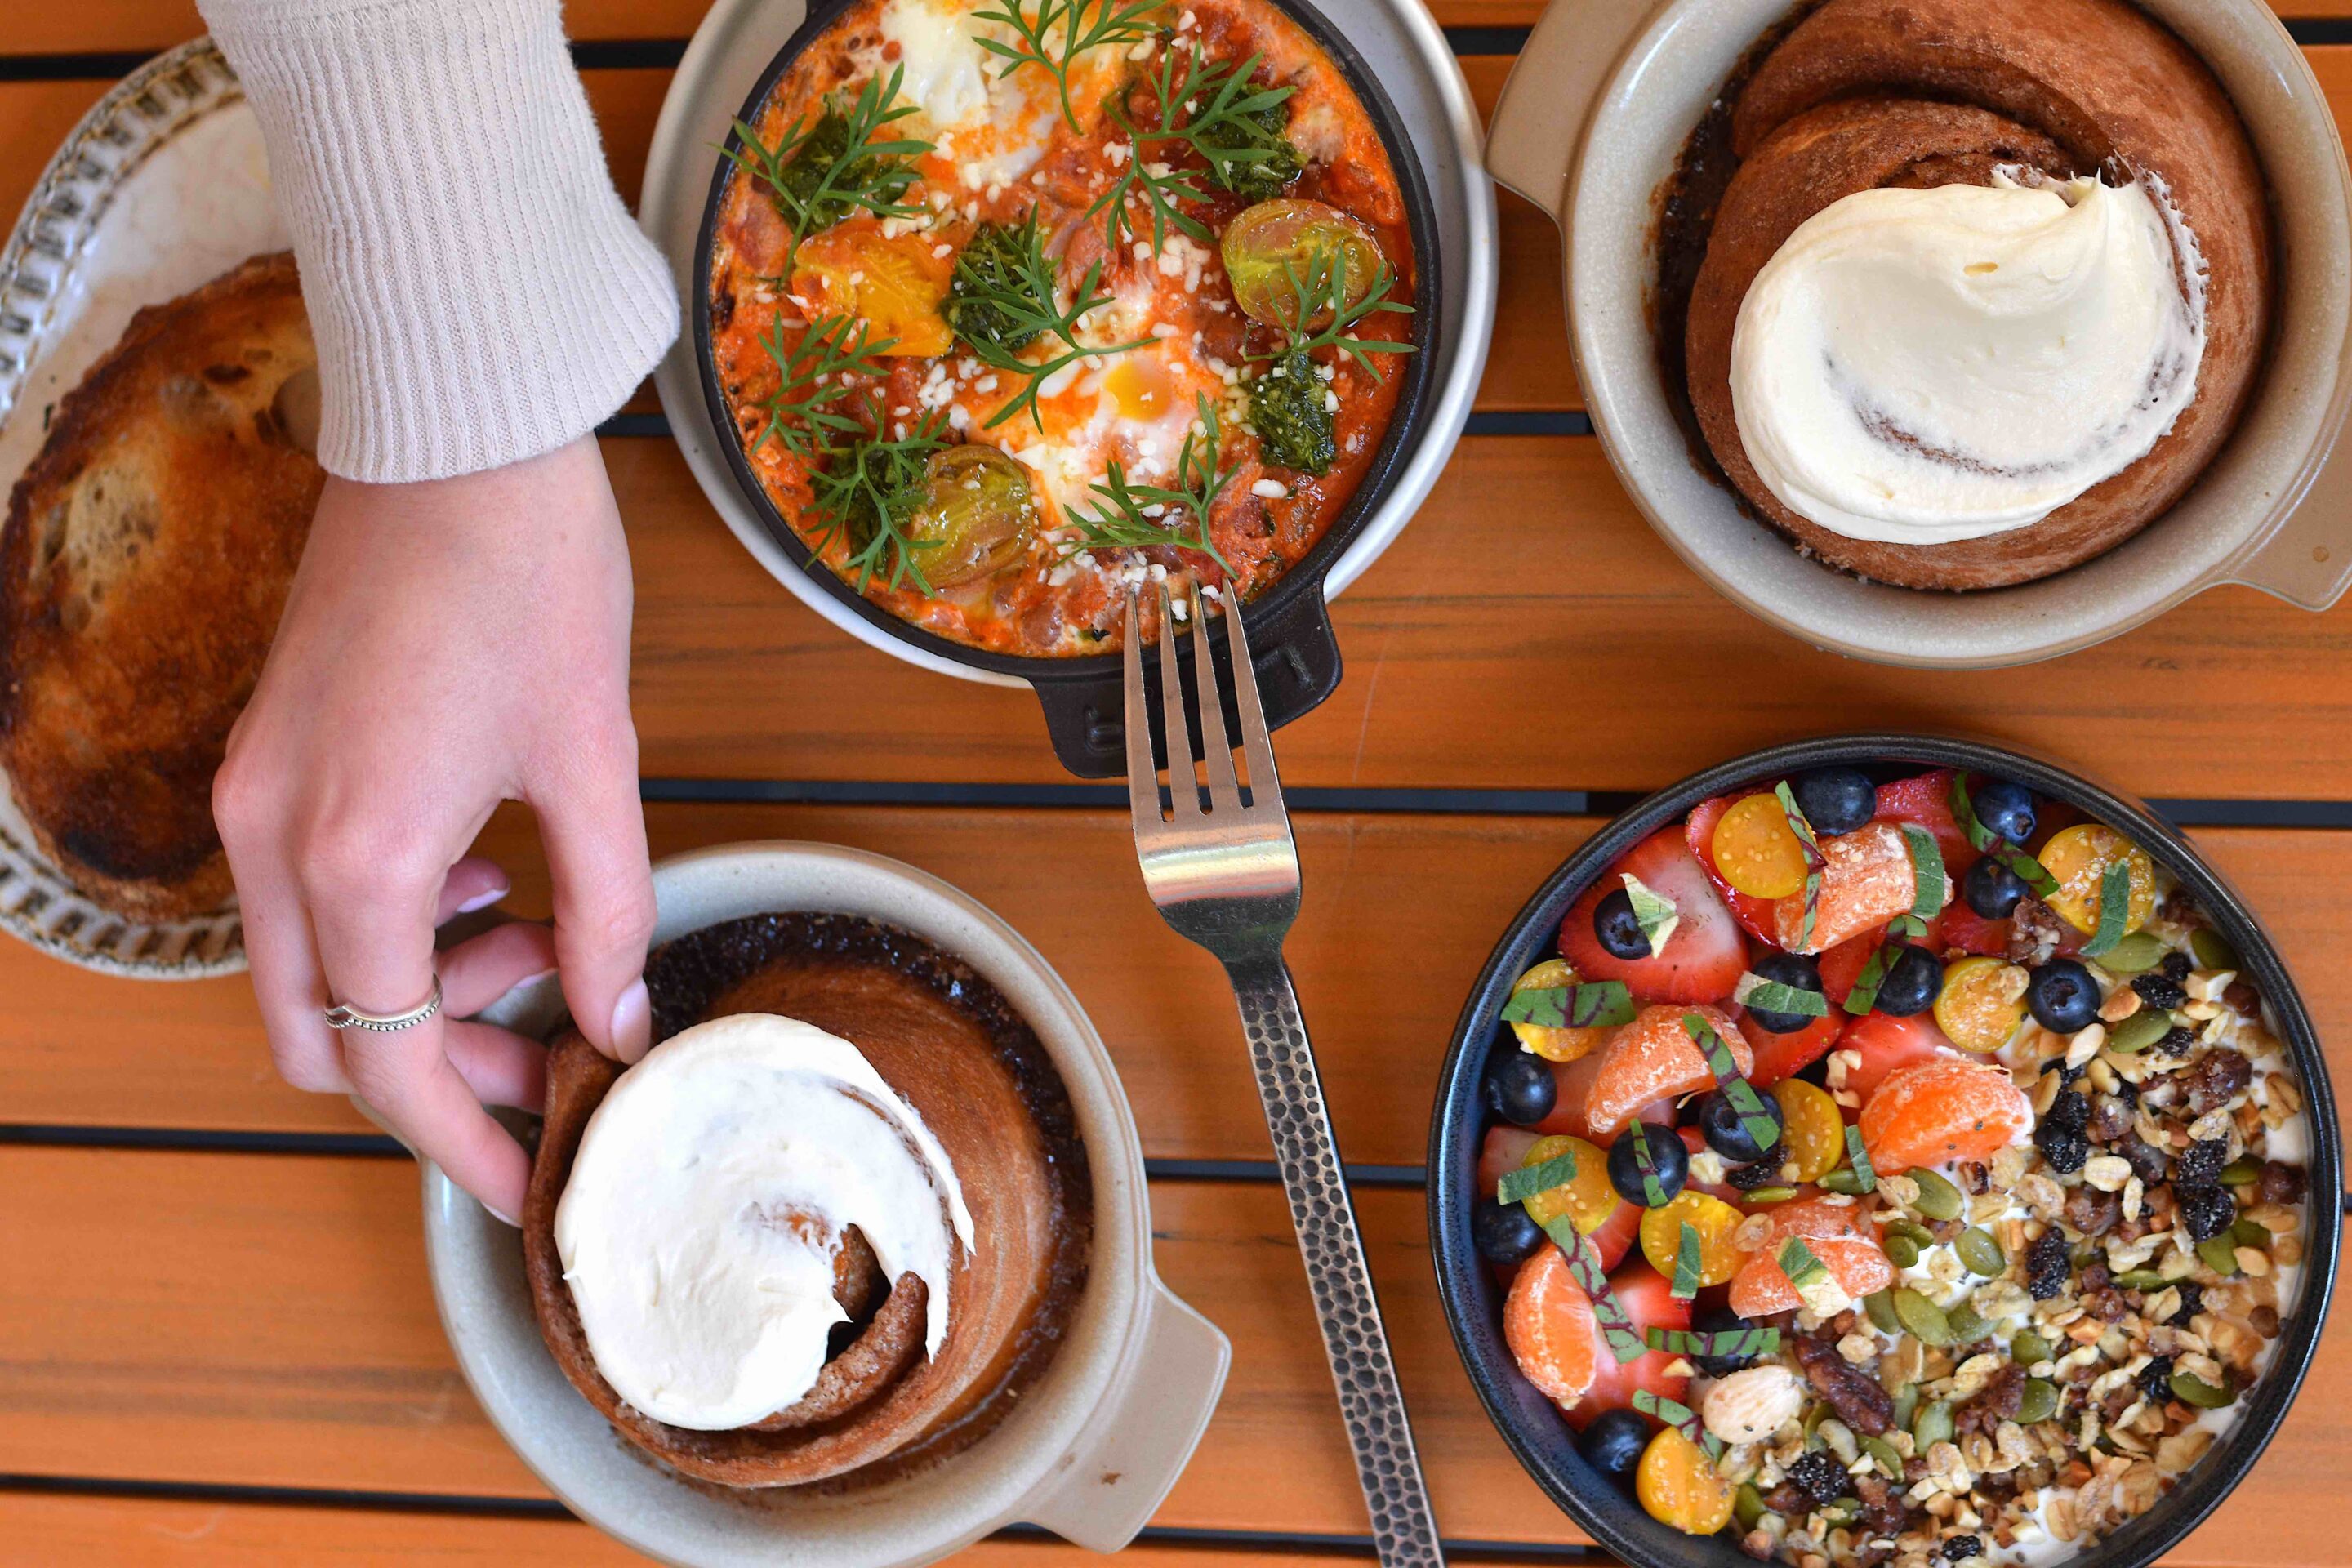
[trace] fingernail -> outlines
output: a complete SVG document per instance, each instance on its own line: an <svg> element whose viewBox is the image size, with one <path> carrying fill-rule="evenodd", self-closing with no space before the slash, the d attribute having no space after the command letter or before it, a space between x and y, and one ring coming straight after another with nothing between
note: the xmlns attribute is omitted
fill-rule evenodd
<svg viewBox="0 0 2352 1568"><path fill-rule="evenodd" d="M645 1055L649 1046L651 1026L649 994L644 981L640 978L624 993L615 1006L612 1021L611 1037L615 1054L624 1064L634 1064Z"/></svg>
<svg viewBox="0 0 2352 1568"><path fill-rule="evenodd" d="M510 892L510 887L502 885L460 904L456 910L457 914L470 914L493 906L503 900Z"/></svg>
<svg viewBox="0 0 2352 1568"><path fill-rule="evenodd" d="M482 1205L488 1213L511 1228L520 1229L519 1219L490 1205L486 1204Z"/></svg>

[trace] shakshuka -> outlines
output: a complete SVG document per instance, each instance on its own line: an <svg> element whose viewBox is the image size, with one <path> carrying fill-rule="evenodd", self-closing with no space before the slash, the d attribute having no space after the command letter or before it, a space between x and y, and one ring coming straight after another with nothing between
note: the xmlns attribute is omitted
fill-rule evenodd
<svg viewBox="0 0 2352 1568"><path fill-rule="evenodd" d="M1076 656L1119 647L1129 585L1164 577L1248 601L1307 556L1351 499L1381 449L1419 332L1408 213L1386 145L1349 81L1300 25L1265 0L857 0L791 62L751 124L737 124L713 239L709 291L712 362L750 466L782 516L824 567L905 621L965 645L1022 656Z"/></svg>

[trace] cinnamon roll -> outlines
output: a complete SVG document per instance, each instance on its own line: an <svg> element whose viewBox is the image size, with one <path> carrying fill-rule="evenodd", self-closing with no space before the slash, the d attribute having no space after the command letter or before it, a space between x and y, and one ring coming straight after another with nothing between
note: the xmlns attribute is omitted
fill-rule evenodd
<svg viewBox="0 0 2352 1568"><path fill-rule="evenodd" d="M1714 463L1753 510L1825 563L1892 584L1968 590L2026 582L2086 561L2136 533L2179 498L2221 448L2252 394L2270 325L2273 264L2265 186L2238 117L2216 79L2179 38L2119 0L1831 0L1764 48L1715 132L1732 171L1717 197L1688 188L1704 159L1685 155L1679 207L1700 213L1701 254L1680 321L1681 363L1692 416Z"/></svg>
<svg viewBox="0 0 2352 1568"><path fill-rule="evenodd" d="M568 1378L626 1439L684 1475L733 1488L871 1479L943 1458L983 1436L1047 1367L1084 1282L1091 1237L1091 1184L1065 1089L1036 1037L985 979L908 932L846 917L777 914L707 928L658 949L647 965L660 1044L625 1070L570 1032L552 1047L545 1119L522 1222L527 1268L542 1335Z"/></svg>

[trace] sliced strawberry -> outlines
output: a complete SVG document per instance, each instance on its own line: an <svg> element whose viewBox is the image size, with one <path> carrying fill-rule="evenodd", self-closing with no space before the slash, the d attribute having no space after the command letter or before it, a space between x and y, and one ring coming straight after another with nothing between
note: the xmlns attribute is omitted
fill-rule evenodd
<svg viewBox="0 0 2352 1568"><path fill-rule="evenodd" d="M1482 1146L1477 1169L1477 1180L1481 1195L1492 1197L1497 1190L1502 1174L1521 1166L1528 1150L1539 1137L1536 1131L1500 1124L1488 1127Z"/></svg>
<svg viewBox="0 0 2352 1568"><path fill-rule="evenodd" d="M1843 1087L1865 1105L1887 1075L1898 1069L1939 1058L1961 1056L1927 1013L1906 1018L1874 1013L1851 1023L1841 1039L1841 1048L1859 1052L1863 1059L1846 1071Z"/></svg>
<svg viewBox="0 0 2352 1568"><path fill-rule="evenodd" d="M1881 940L1878 932L1867 932L1833 946L1819 955L1817 964L1822 976L1824 994L1833 1005L1842 1005L1850 994L1862 972Z"/></svg>
<svg viewBox="0 0 2352 1568"><path fill-rule="evenodd" d="M1927 943L1931 951L1941 952L1956 949L1969 954L1995 957L2005 956L2011 926L2009 920L1986 920L1963 902L1957 902L1944 911L1933 941Z"/></svg>
<svg viewBox="0 0 2352 1568"><path fill-rule="evenodd" d="M1754 1051L1754 1068L1748 1077L1759 1087L1768 1087L1791 1076L1822 1057L1839 1041L1847 1022L1847 1015L1834 1003L1825 1016L1809 1021L1803 1028L1790 1034L1776 1035L1760 1028L1752 1016L1742 1015L1740 1028Z"/></svg>
<svg viewBox="0 0 2352 1568"><path fill-rule="evenodd" d="M1640 1225L1644 1210L1641 1205L1628 1202L1622 1204L1600 1227L1587 1237L1598 1252L1604 1270L1616 1268L1638 1238Z"/></svg>
<svg viewBox="0 0 2352 1568"><path fill-rule="evenodd" d="M1563 921L1559 942L1562 956L1584 979L1622 981L1639 1001L1696 1003L1728 996L1747 965L1747 950L1740 927L1679 830L1670 826L1636 846L1576 901ZM1600 945L1592 918L1600 900L1622 888L1622 874L1630 874L1676 906L1679 921L1661 953L1634 961L1616 958Z"/></svg>
<svg viewBox="0 0 2352 1568"><path fill-rule="evenodd" d="M1646 1388L1660 1397L1685 1400L1689 1376L1670 1374L1668 1370L1679 1358L1663 1351L1648 1351L1629 1363L1619 1363L1603 1342L1593 1378L1582 1399L1567 1414L1571 1426L1580 1430L1605 1410L1632 1407L1634 1391ZM1692 1302L1673 1298L1669 1282L1645 1263L1631 1262L1612 1273L1610 1288L1637 1329L1688 1329L1692 1320Z"/></svg>
<svg viewBox="0 0 2352 1568"><path fill-rule="evenodd" d="M1876 796L1876 816L1881 820L1914 824L1927 828L1937 838L1949 875L1956 880L1979 856L1952 813L1950 801L1953 770L1944 769L1880 785Z"/></svg>
<svg viewBox="0 0 2352 1568"><path fill-rule="evenodd" d="M1705 801L1693 810L1685 824L1685 837L1688 847L1737 921L1750 933L1769 942L1773 938L1772 911L1775 900L1738 891L1718 872L1713 858L1712 843L1716 826L1738 796L1722 796Z"/></svg>

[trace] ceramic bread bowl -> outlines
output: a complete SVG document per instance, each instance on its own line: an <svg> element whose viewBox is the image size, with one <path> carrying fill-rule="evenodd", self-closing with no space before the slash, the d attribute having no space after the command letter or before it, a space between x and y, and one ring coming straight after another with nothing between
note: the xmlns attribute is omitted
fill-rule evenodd
<svg viewBox="0 0 2352 1568"><path fill-rule="evenodd" d="M1864 806L1862 816L1874 809L1880 821L1891 811L1905 820L1934 822L1946 792L1936 790L1937 803L1904 795L1903 790L1934 770L1958 770L1979 785L1979 798L1990 803L1986 780L2007 781L2013 799L2032 797L2046 823L2101 824L2137 846L2150 860L2149 884L2174 886L2182 900L2156 922L2168 930L2181 921L2208 922L2198 934L2208 941L2207 931L2227 945L2213 952L2234 951L2235 974L2258 993L2259 1019L2247 1027L2258 1027L2263 1042L2247 1047L2290 1069L2303 1088L2298 1122L2294 1106L2286 1107L2293 1137L2276 1146L2280 1159L2301 1161L2307 1184L2303 1202L2299 1259L2290 1259L2288 1268L2301 1268L2299 1279L2282 1279L2276 1291L2276 1331L2255 1364L2260 1368L2251 1385L2240 1384L2231 1406L2217 1413L2216 1436L2201 1454L2171 1474L2168 1489L2153 1494L2151 1505L2122 1523L2105 1524L2094 1543L2070 1550L2073 1534L2045 1538L2031 1545L2026 1538L1996 1543L1992 1528L2000 1521L1986 1517L1979 1527L1973 1517L1959 1521L1958 1531L1949 1518L1941 1521L1943 1536L1966 1538L1953 1553L1941 1548L1948 1543L1935 1539L1927 1549L1937 1562L2014 1562L2021 1552L2024 1560L2039 1563L2079 1563L2100 1568L2148 1564L2171 1551L2231 1492L2278 1431L2315 1349L2336 1279L2341 1216L2337 1213L2343 1170L2335 1109L2317 1035L2287 972L2254 914L2182 837L2128 798L2083 778L2060 765L1977 742L1918 735L1859 735L1801 742L1738 757L1659 792L1612 822L1571 854L1509 925L1470 993L1440 1081L1431 1132L1429 1221L1438 1280L1453 1337L1485 1406L1514 1452L1544 1490L1604 1548L1630 1564L1720 1564L1722 1568L1755 1560L1742 1550L1741 1532L1753 1527L1752 1518L1713 1534L1713 1523L1698 1533L1685 1533L1662 1522L1647 1494L1598 1469L1593 1456L1605 1453L1605 1444L1596 1448L1592 1438L1607 1421L1633 1415L1622 1411L1624 1389L1596 1382L1590 1391L1611 1414L1597 1420L1588 1400L1580 1416L1576 1396L1564 1407L1532 1383L1524 1352L1527 1342L1506 1312L1505 1289L1517 1299L1528 1269L1497 1265L1490 1230L1483 1242L1473 1218L1490 1205L1478 1195L1492 1184L1492 1172L1481 1168L1492 1162L1497 1137L1513 1131L1508 1105L1498 1108L1488 1100L1498 1064L1536 1058L1519 1048L1522 1041L1515 1030L1496 1018L1523 977L1541 962L1573 949L1562 921L1580 925L1588 937L1593 929L1596 881L1627 863L1641 849L1652 849L1661 837L1675 844L1677 855L1690 831L1685 820L1710 805L1742 798L1748 791L1769 787L1766 780L1794 780L1800 783L1826 770L1860 770L1882 790L1874 808ZM1773 1084L1767 1097L1798 1106L1804 1097L1780 1093L1799 1077L1827 1081L1834 1089L1840 1083L1864 1084L1862 1075L1874 1061L1883 1075L1878 1081L1893 1086L1897 1075L1920 1059L1882 1056L1887 1038L1907 1039L1906 1030L1874 1029L1865 1043L1859 1024L1907 1026L1914 1009L1896 1004L1891 973L1880 994L1884 1006L1900 1011L1884 1017L1865 1004L1866 1019L1846 1018L1838 1045L1809 1066L1792 1068L1794 1060L1808 1059L1801 1051L1771 1058L1781 1048L1771 1031L1800 1028L1802 1019L1759 1025L1753 1009L1769 1005L1761 994L1750 997L1749 1014L1735 1026L1755 1051L1753 1070L1759 1084ZM1718 1200L1701 1192L1734 1200L1759 1215L1783 1212L1778 1205L1789 1204L1788 1213L1822 1204L1823 1196L1806 1196L1808 1191L1828 1195L1859 1189L1839 1184L1834 1173L1816 1176L1801 1171L1801 1189L1785 1194L1745 1180L1731 1154L1723 1155L1728 1173L1702 1172L1699 1154L1691 1155L1688 1194L1702 1209ZM1827 1351L1829 1339L1836 1337L1824 1316L1820 1329L1801 1313L1791 1315L1778 1299L1742 1300L1754 1258L1729 1271L1728 1311L1746 1314L1745 1322L1775 1324L1785 1340L1793 1328L1794 1349ZM2084 1260L2070 1258L2062 1248L2053 1266L2065 1272L2056 1282L2035 1278L2039 1263L2011 1271L2021 1282L2011 1288L2032 1317L2032 1304L2048 1300L2053 1311L2074 1304L2078 1289L2095 1292L2106 1288L2104 1273L2095 1281ZM2090 1214L2112 1201L2093 1188L2090 1174L2096 1174L2081 1152L2062 1156L2063 1125L2059 1134L2038 1123L2030 1144L2012 1142L2007 1147L2024 1150L2031 1172L2064 1172L2070 1165L2089 1174L2062 1178L2081 1184L2074 1188ZM1638 1322L1654 1322L1668 1287L1654 1277L1654 1298L1636 1294L1641 1287L1631 1282L1649 1273L1642 1259L1645 1256L1654 1263L1657 1254L1646 1227L1635 1252L1624 1267L1608 1261L1612 1283ZM1888 1124L1876 1120L1876 1100L1906 1097L1895 1089L1861 1088L1860 1140L1877 1149L1888 1172L1920 1169L1939 1162L1922 1159L1916 1163L1896 1157L1896 1150L1882 1134ZM1722 1364L1700 1366L1690 1383L1687 1398L1704 1412L1708 1435L1715 1436L1722 1415L1715 1395L1737 1378L1761 1374L1734 1373ZM1916 1285L1929 1292L1945 1288L1919 1281L1944 1276L1929 1266L1936 1260L1928 1255L1951 1239L1948 1235L1922 1244L1916 1258L1895 1257L1895 1285ZM2053 1219L2046 1235L2065 1236L2070 1245L2092 1245L2105 1262L2105 1248L2130 1231L2095 1228L2116 1220L2116 1211L2090 1220L2090 1227L2074 1242L2076 1215L2070 1202L2063 1233ZM1967 939L1961 922L1982 913L1973 895L1948 904L1937 944ZM1969 1265L1957 1287L1976 1300L1991 1300L1989 1292L2004 1288L2000 1269ZM1882 1328L1874 1314L1865 1323L1859 1301L1851 1306L1855 1325L1829 1354L1831 1363L1852 1362L1864 1348L1852 1337L1860 1332L1866 1338L1873 1325ZM1981 1073L1989 1058L1951 1059L1951 1044L1936 1036L1944 1058L1915 1068L1930 1076L1955 1071ZM1865 1376L1891 1365L1876 1360L1882 1354L1909 1353L1930 1337L1909 1345L1905 1334L1913 1331L1908 1319L1895 1334L1891 1351L1871 1351L1857 1363ZM1696 1310L1685 1306L1684 1320L1704 1331L1727 1320L1706 1315L1721 1308L1717 1292L1701 1289ZM1794 1516L1807 1513L1810 1504L1790 1503L1775 1489L1786 1486L1769 1472L1759 1489L1764 1494L1763 1510L1791 1510ZM2059 1379L2067 1400L2078 1401L2088 1397L2090 1373L2081 1381L2067 1383L2075 1374L2036 1366L2030 1374ZM2027 1016L2011 1044L2023 1041L2028 1061L2035 1049L2049 1043L2037 1030L2046 1028L2038 1011ZM1973 1203L2009 1204L2011 1193L2027 1194L2027 1183L2042 1178L2029 1173L2006 1189L1995 1184ZM1992 1334L1993 1348L1998 1352L2000 1324L2017 1307L1987 1307L1988 1317L1968 1332ZM2145 1102L2152 1107L2169 1105L2171 1090L2153 1079L2142 1078L2128 1100L2139 1105L2140 1087L2153 1097ZM1705 954L1707 940L1702 910L1704 901L1691 902L1697 945L1682 955L1681 965ZM1877 1179L1882 1190L1860 1199L1828 1196L1826 1202L1897 1205L1907 1201L1883 1189L1893 1177L1883 1173ZM1675 1373L1638 1360L1624 1371L1637 1388L1654 1386L1643 1378ZM1836 1414L1855 1422L1838 1429L1850 1436L1874 1428L1860 1418L1859 1405L1836 1405ZM1773 1148L1800 1152L1800 1123L1793 1111ZM1727 967L1763 971L1778 961L1756 955L1752 946L1746 959L1735 958ZM1835 1490L1870 1490L1841 1466L1834 1471ZM2193 1408L2167 1412L2166 1424L2206 1425ZM1983 1210L1969 1206L1962 1222L2004 1230L2005 1222L1981 1217ZM1814 1242L1837 1269L1847 1265L1836 1241ZM1937 1535L1937 1519L1912 1517L1903 1528L1908 1531L1927 1525L1929 1536ZM1913 1416L1898 1413L1896 1425L1885 1429L1907 1438ZM2063 865L2053 845L2038 838L2035 853ZM1587 1233L1605 1258L1609 1226ZM1769 1166L1768 1179L1787 1178L1790 1169L1765 1159L1761 1165ZM1706 1134L1706 1150L1727 1148L1718 1132L1711 1129ZM1814 1085L1804 1091L1827 1106L1832 1093ZM1968 1179L1966 1157L1948 1167L1964 1184ZM1858 841L1873 829L1869 824L1847 839L1828 838L1826 844ZM1605 1132L1595 1122L1591 1136L1605 1142L1624 1136ZM2182 1164L2170 1167L2170 1176L2193 1184ZM1967 1417L1970 1410L1962 1397L1948 1407ZM2113 1129L2095 1126L2093 1137L2103 1140L2114 1137ZM1917 1375L1923 1384L1940 1374L1931 1370L1893 1376ZM1939 1006L1931 1015L1937 1022L1958 1022ZM1960 1430L1991 1435L1991 1425L1971 1428L1964 1419ZM2012 1259L2022 1260L2016 1234L2010 1235ZM2162 1062L2176 1048L2168 1041L2154 1062ZM2095 1080L2083 1089L2086 1096L2104 1095ZM1609 1072L1605 1055L1615 1047L1603 1045L1601 1078ZM1813 1363L1801 1352L1797 1357L1810 1377ZM1673 876L1668 868L1656 866L1663 885ZM2122 1142L2095 1143L2095 1149L2124 1148ZM1713 837L1719 865L1726 840ZM2023 961L2048 967L2055 962L2047 957ZM1900 1546L1893 1557L1921 1549L1912 1545ZM1546 1148L1530 1146L1529 1160L1544 1154ZM1953 1350L1954 1362L1977 1349ZM1826 955L1820 962L1825 978L1832 969ZM1591 972L1580 956L1576 960L1579 973ZM1866 1286L1884 1294L1889 1288L1875 1281ZM1948 994L1958 981L1948 977L1943 983ZM1738 923L1752 931L1748 915L1738 916ZM1696 1345L1694 1355L1722 1345ZM1555 1055L1551 1073L1565 1070ZM1542 1127L1552 1127L1554 1112L1548 1112ZM2127 1276L2128 1289L2146 1283ZM2126 963L2123 952L2115 952L2115 963ZM1770 1283L1759 1276L1754 1282L1759 1289ZM1983 1042L1963 1047L1969 1051L1984 1048ZM1612 1184L1622 1194L1612 1168ZM2135 997L2143 994L2135 983L2130 989ZM1696 1117L1696 1126L1706 1125L1705 1114ZM1874 1525L1867 1533L1874 1537L1883 1527ZM1829 1126L1835 1128L1837 1112L1832 1110ZM1982 963L1982 960L1955 960L1955 963ZM1974 1443L1975 1437L1958 1437L1957 1442ZM1944 971L1948 977L1963 973L1958 969ZM1654 1351L1648 1361L1664 1362ZM1932 774L1939 784L1950 774ZM2151 987L2163 984L2160 978L2147 982ZM1660 1430L1658 1436L1672 1436L1671 1430ZM2023 1281L2031 1281L2031 1301ZM1681 1364L1681 1372L1691 1372L1688 1363ZM1530 1258L1529 1264L1543 1260L1542 1256Z"/></svg>
<svg viewBox="0 0 2352 1568"><path fill-rule="evenodd" d="M1880 661L1929 667L1986 667L2029 661L2090 646L2221 582L2247 583L2308 609L2332 605L2352 574L2340 534L2352 471L2328 461L2351 396L2347 177L2335 122L2305 59L2268 8L2239 0L2161 0L2140 7L2202 62L2236 110L2267 187L2272 229L2273 321L2241 418L2179 499L2143 528L2108 515L2054 542L2056 562L2123 536L2077 565L2021 584L1956 595L1901 588L1824 567L1759 521L1685 436L1655 332L1662 204L1688 140L1752 48L1800 13L1775 0L1562 3L1538 24L1496 110L1487 148L1490 169L1561 224L1571 343L1596 431L1626 489L1664 539L1722 593L1773 624L1820 647Z"/></svg>
<svg viewBox="0 0 2352 1568"><path fill-rule="evenodd" d="M1152 1266L1147 1187L1133 1121L1105 1048L1074 997L1032 947L988 910L928 874L874 855L826 846L776 843L725 847L671 858L654 869L660 910L656 943L754 915L798 912L853 917L909 932L989 982L1030 1026L1063 1081L1091 1172L1094 1227L1089 1265L1058 1349L1011 1412L977 1441L929 1466L842 1476L819 1486L743 1489L689 1479L648 1458L576 1390L540 1331L521 1239L427 1165L424 1180L427 1257L444 1325L469 1384L516 1453L575 1511L640 1552L677 1565L793 1564L894 1568L932 1561L1011 1522L1034 1523L1097 1551L1116 1551L1139 1529L1182 1468L1213 1409L1230 1355L1225 1337L1161 1285ZM547 983L516 992L495 1010L499 1020L548 1038L563 1027L561 994Z"/></svg>

